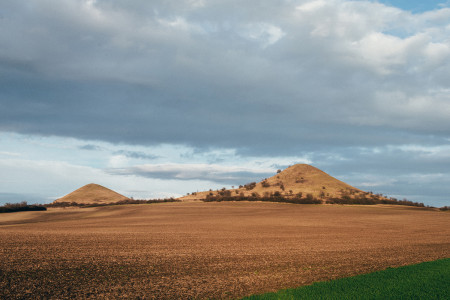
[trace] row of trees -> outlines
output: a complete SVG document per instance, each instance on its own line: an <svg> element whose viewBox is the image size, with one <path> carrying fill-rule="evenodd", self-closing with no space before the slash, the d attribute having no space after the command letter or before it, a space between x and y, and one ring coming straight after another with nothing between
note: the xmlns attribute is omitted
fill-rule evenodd
<svg viewBox="0 0 450 300"><path fill-rule="evenodd" d="M215 201L260 201L283 202L294 203L317 204L325 200L327 204L351 204L368 205L383 204L400 205L420 207L424 207L426 206L422 203L410 201L406 199L400 200L393 198L387 198L380 194L375 195L372 193L362 193L356 190L342 191L342 196L329 198L329 193L325 194L326 187L323 187L318 199L311 194L307 194L305 199L301 192L295 195L291 191L288 193L281 193L280 191L270 192L265 192L262 196L255 192L246 197L244 193L237 190L233 194L231 190L222 189L216 194L211 192L204 201L208 202ZM252 183L245 186L253 187Z"/></svg>
<svg viewBox="0 0 450 300"><path fill-rule="evenodd" d="M298 195L288 198L284 196L279 192L275 191L277 192L272 193L268 193L261 197L258 193L253 193L249 196L246 196L242 193L236 196L228 194L220 195L212 195L210 194L202 201L207 202L211 202L234 201L259 201L276 202L280 202L298 204L321 204L322 202L321 200L317 199L311 194L307 194L305 199Z"/></svg>
<svg viewBox="0 0 450 300"><path fill-rule="evenodd" d="M7 213L23 211L44 211L48 209L45 206L41 205L30 205L25 201L18 203L7 203L3 206L0 206L0 213Z"/></svg>
<svg viewBox="0 0 450 300"><path fill-rule="evenodd" d="M337 198L333 198L327 199L327 203L338 204L363 204L367 205L380 204L385 204L400 205L420 207L425 207L424 203L415 202L407 200L408 199L399 200L393 197L388 197L381 194L375 194L372 192L363 192L355 190L349 189L351 190L341 190L341 197Z"/></svg>
<svg viewBox="0 0 450 300"><path fill-rule="evenodd" d="M424 203L413 202L405 199L403 200L398 200L394 198L375 198L357 197L353 198L344 196L340 198L331 198L326 201L326 203L331 204L355 204L368 205L383 204L400 205L420 207L425 207Z"/></svg>
<svg viewBox="0 0 450 300"><path fill-rule="evenodd" d="M115 205L138 204L150 204L154 203L175 202L181 202L181 200L177 200L173 198L169 198L167 199L160 199L142 200L138 200L132 199L109 203L88 203L66 202L58 202L49 204L45 204L45 207L93 207L108 206Z"/></svg>

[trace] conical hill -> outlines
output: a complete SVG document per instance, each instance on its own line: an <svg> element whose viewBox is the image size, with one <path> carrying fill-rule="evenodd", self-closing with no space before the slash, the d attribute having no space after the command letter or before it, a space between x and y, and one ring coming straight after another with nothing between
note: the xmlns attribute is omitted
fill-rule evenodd
<svg viewBox="0 0 450 300"><path fill-rule="evenodd" d="M97 184L92 183L84 186L72 192L65 196L54 201L54 203L67 202L75 202L79 204L98 204L113 203L130 199L112 190Z"/></svg>
<svg viewBox="0 0 450 300"><path fill-rule="evenodd" d="M263 197L272 195L278 193L286 197L297 196L300 194L304 197L308 194L312 194L315 198L324 199L337 198L347 194L359 194L364 192L333 177L317 168L306 164L296 164L278 173L273 176L258 183L252 183L241 186L237 189L229 190L232 196L250 196L255 195ZM208 196L214 196L225 193L223 191L211 191L195 193L181 198L183 200L204 199ZM230 195L229 191L227 194Z"/></svg>
<svg viewBox="0 0 450 300"><path fill-rule="evenodd" d="M288 168L272 177L257 184L253 192L263 194L267 192L274 192L278 190L283 193L294 194L300 193L305 194L309 193L316 197L323 195L330 197L340 197L342 193L351 192L363 192L358 189L339 180L333 177L319 169L310 165L304 164L296 164Z"/></svg>

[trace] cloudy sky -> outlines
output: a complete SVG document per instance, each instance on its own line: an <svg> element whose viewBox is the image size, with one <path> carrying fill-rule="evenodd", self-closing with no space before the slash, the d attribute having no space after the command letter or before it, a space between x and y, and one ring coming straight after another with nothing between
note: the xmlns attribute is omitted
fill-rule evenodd
<svg viewBox="0 0 450 300"><path fill-rule="evenodd" d="M436 206L450 205L450 2L441 1L249 0L156 0L152 1L106 0L0 0L0 202L50 202L85 184L93 182L104 185L128 196L143 198L178 196L194 191L238 185L270 176L278 169L297 163L309 163L358 188Z"/></svg>

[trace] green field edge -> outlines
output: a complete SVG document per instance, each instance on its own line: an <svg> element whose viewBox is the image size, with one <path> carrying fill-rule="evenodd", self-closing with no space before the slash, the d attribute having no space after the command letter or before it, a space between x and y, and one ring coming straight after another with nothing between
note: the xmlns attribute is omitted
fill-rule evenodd
<svg viewBox="0 0 450 300"><path fill-rule="evenodd" d="M328 281L314 283L311 285L290 289L281 290L277 292L253 295L241 299L246 300L291 299L450 299L450 258L445 258L434 261L394 268L390 268L372 273L360 275Z"/></svg>

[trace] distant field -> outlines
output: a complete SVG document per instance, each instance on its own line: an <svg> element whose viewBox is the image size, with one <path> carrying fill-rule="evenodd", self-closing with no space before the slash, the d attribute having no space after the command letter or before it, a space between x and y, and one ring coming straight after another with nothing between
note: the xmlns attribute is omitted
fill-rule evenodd
<svg viewBox="0 0 450 300"><path fill-rule="evenodd" d="M51 208L43 212L23 212L0 215L0 298L90 298L135 297L162 299L199 298L230 299L306 285L314 282L345 277L401 266L450 257L450 213L408 207L317 205L297 205L278 203L221 202L215 203L191 202L85 208Z"/></svg>
<svg viewBox="0 0 450 300"><path fill-rule="evenodd" d="M423 299L431 300L432 299L450 299L450 259L443 259L431 262L385 270L363 275L323 282L315 283L313 285L292 289L283 290L276 293L269 293L260 295L256 295L244 298L243 300L298 299L309 299L313 300L324 299Z"/></svg>

